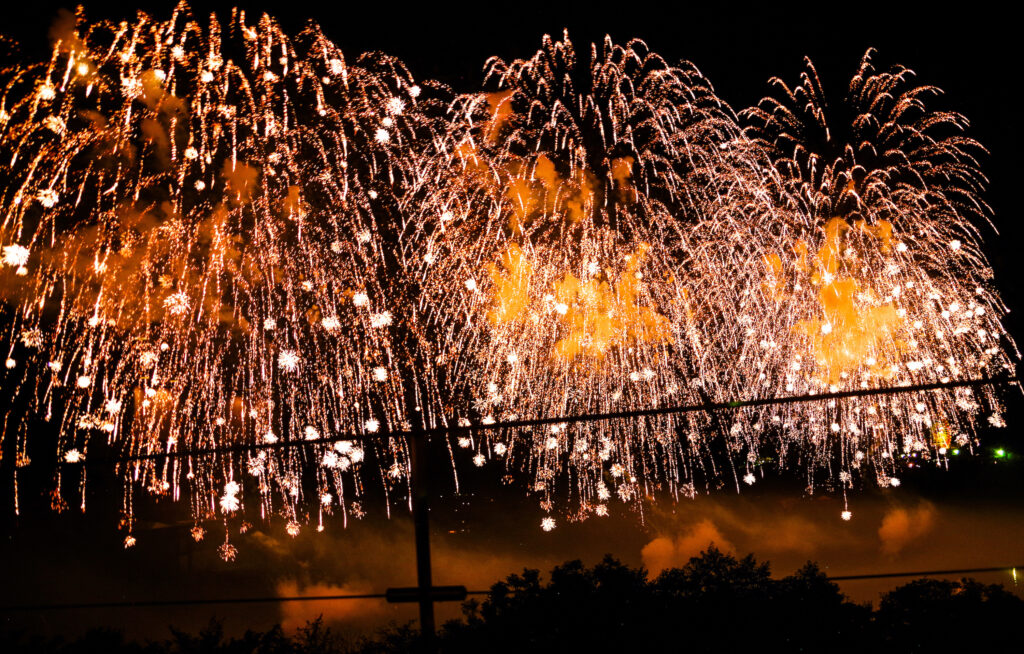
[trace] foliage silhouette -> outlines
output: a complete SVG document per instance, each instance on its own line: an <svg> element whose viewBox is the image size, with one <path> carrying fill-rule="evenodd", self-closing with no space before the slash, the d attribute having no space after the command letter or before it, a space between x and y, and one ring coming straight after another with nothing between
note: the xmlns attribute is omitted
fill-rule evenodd
<svg viewBox="0 0 1024 654"><path fill-rule="evenodd" d="M439 651L445 654L572 652L727 652L752 651L817 652L890 652L943 651L965 648L975 651L1021 651L1023 643L1018 626L1024 623L1024 600L1001 587L966 579L959 581L924 579L909 582L883 595L877 609L849 601L815 564L809 563L785 578L773 579L767 562L759 562L751 555L739 558L711 547L680 568L666 570L652 579L644 568L633 568L609 556L591 568L576 559L555 567L546 582L538 569L526 569L493 585L484 601L470 600L463 604L463 619L445 623L439 635ZM9 635L0 640L3 651L13 654L82 654L101 651L112 654L375 654L422 651L415 624L393 626L357 643L344 640L317 619L290 636L277 626L265 632L248 631L240 637L226 638L221 623L214 621L194 636L172 628L170 639L142 644L126 642L120 633L105 629L93 631L73 642Z"/></svg>

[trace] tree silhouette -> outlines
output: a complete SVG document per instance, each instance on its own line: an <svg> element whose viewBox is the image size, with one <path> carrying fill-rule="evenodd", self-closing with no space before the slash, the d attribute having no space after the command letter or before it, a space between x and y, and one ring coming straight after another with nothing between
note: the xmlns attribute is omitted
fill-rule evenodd
<svg viewBox="0 0 1024 654"><path fill-rule="evenodd" d="M848 602L812 563L782 580L773 580L767 563L758 563L751 554L739 559L712 547L680 568L665 571L649 582L643 568L631 568L608 556L590 570L576 560L553 569L549 584L542 584L538 570L528 570L494 586L486 601L466 603L466 620L446 624L442 637L445 652L491 651L642 651L653 648L692 652L732 651L750 647L778 646L788 651L823 649L836 652L850 651L865 644L871 609Z"/></svg>
<svg viewBox="0 0 1024 654"><path fill-rule="evenodd" d="M493 585L484 601L470 600L463 605L463 619L448 622L439 633L439 652L446 654L576 652L738 652L761 651L806 652L1024 651L1019 625L1024 624L1024 601L1000 586L982 584L972 580L948 581L924 579L907 583L884 595L877 610L849 601L813 562L782 579L771 578L768 562L758 562L751 554L740 559L712 547L675 569L667 570L650 580L645 569L629 567L609 555L591 568L576 559L553 568L546 582L538 569L526 569ZM413 624L384 629L374 638L351 644L335 635L318 619L289 637L278 626L266 632L249 631L237 638L227 638L216 620L194 636L173 629L170 640L143 644L126 643L119 632L96 630L71 643L0 635L0 650L12 654L80 654L99 652L114 654L380 654L422 651L418 631Z"/></svg>
<svg viewBox="0 0 1024 654"><path fill-rule="evenodd" d="M875 616L875 626L880 637L895 651L950 651L954 649L982 651L1020 651L1023 642L1021 627L1024 623L1024 602L1001 586L983 584L967 578L959 581L923 579L910 582L884 595Z"/></svg>

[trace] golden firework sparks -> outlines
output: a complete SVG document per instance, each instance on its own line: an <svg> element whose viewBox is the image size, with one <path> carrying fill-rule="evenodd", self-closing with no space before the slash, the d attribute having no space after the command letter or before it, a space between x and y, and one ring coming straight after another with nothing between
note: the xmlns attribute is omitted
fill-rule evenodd
<svg viewBox="0 0 1024 654"><path fill-rule="evenodd" d="M303 447L142 462L125 470L125 546L130 548L133 488L190 498L196 522L243 512L243 491L256 492L260 514L283 516L293 537L307 516L338 510L360 518L366 462L386 491L408 476L408 445L393 433L420 419L427 428L515 420L960 380L1002 372L1017 359L977 231L988 218L975 141L961 135L964 117L926 107L934 88L914 86L906 68L879 73L865 55L845 100L852 123L835 125L814 67L738 118L694 65L671 65L640 42L595 44L582 62L567 34L524 60L488 62L484 92L454 95L438 84L419 86L398 60L375 54L351 62L313 26L291 39L266 15L253 23L237 11L228 26L198 23L182 3L165 22L142 15L133 24L62 24L49 62L5 71L0 106L0 230L5 386L15 399L6 421L19 467L27 465L28 420L43 416L59 431L58 459L85 462L93 444L143 456L200 448L305 442ZM989 389L957 388L922 393L739 409L723 415L685 414L452 436L474 466L492 462L527 471L545 512L566 504L572 517L605 516L612 497L637 507L658 491L689 498L727 473L738 487L758 483L768 462L827 471L822 483L844 491L859 479L897 487L902 456L941 461L951 447L972 447L978 415L1003 425L998 397ZM230 561L237 552L226 540L219 553ZM330 443L340 433L365 439ZM54 506L63 506L59 473Z"/></svg>

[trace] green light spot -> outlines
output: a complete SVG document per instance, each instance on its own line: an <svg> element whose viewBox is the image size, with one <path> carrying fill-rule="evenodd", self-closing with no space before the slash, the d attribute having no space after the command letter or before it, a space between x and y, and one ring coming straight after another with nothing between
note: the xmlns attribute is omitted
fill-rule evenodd
<svg viewBox="0 0 1024 654"><path fill-rule="evenodd" d="M1004 449L1000 448L995 451L995 455L996 457L1001 458L1005 457L1006 453Z"/></svg>
<svg viewBox="0 0 1024 654"><path fill-rule="evenodd" d="M953 455L959 455L959 449L953 449L952 452Z"/></svg>

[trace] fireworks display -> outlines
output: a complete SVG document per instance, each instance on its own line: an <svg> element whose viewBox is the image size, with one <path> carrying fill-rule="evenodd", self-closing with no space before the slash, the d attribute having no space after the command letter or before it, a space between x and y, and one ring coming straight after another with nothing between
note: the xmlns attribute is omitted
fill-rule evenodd
<svg viewBox="0 0 1024 654"><path fill-rule="evenodd" d="M736 247L721 250L719 270L733 280L732 300L710 287L698 297L713 298L705 314L733 318L746 329L733 329L725 340L735 364L714 377L737 398L791 394L799 395L976 378L1011 373L1018 353L1000 322L1006 311L992 284L992 272L979 248L978 229L988 219L988 209L980 197L985 180L977 165L982 146L962 134L967 121L959 114L932 111L926 103L938 90L913 84L913 72L901 67L876 73L868 51L843 98L828 100L811 62L794 89L774 79L778 93L744 112L747 136L768 163L768 194L776 200L768 217L749 216L733 236ZM975 390L961 388L886 397L788 405L783 410L745 414L730 429L757 435L770 424L783 452L793 446L808 453L845 488L858 473L870 475L882 486L897 485L901 460L942 460L950 449L975 445L975 420L982 414L994 427L1002 424L998 401L990 388Z"/></svg>
<svg viewBox="0 0 1024 654"><path fill-rule="evenodd" d="M29 418L41 418L59 431L58 458L71 462L86 459L97 437L122 456L358 433L396 425L403 397L375 273L382 267L377 222L404 175L408 108L419 92L399 63L386 58L365 58L354 66L314 28L289 41L268 17L250 26L240 12L224 34L216 22L200 26L182 8L166 23L143 18L133 25L101 24L81 31L68 24L48 63L9 72L2 102L4 288L8 347L6 387L23 420L8 417L6 436L20 465L28 465ZM264 512L281 512L293 519L308 492L320 511L358 506L364 443L342 442L304 451L320 460L315 484L304 478L297 450L180 461L156 461L124 470L127 496L134 485L161 494L188 491L197 520L238 511L240 499L226 492L236 478L251 478ZM405 463L401 444L371 442L384 469Z"/></svg>
<svg viewBox="0 0 1024 654"><path fill-rule="evenodd" d="M437 364L464 422L490 422L600 412L700 401L690 382L700 373L690 368L684 331L691 302L687 285L688 228L733 185L745 185L728 144L741 136L735 120L704 77L690 63L672 67L638 41L619 47L608 40L580 62L567 35L561 42L548 39L530 61L490 61L486 69L492 92L458 97L451 105L447 137L426 169L423 193L411 193L410 221L418 228L410 245L419 256L420 309L432 324ZM529 469L547 507L570 475L573 485L567 489L581 511L603 511L612 492L632 503L664 482L673 493L690 482L688 444L675 417L667 416L646 421L562 425L459 444L475 448L483 458L504 458ZM589 78L589 86L578 87L578 78Z"/></svg>
<svg viewBox="0 0 1024 654"><path fill-rule="evenodd" d="M79 18L59 26L50 61L3 70L0 103L0 230L6 409L1 455L22 469L34 441L56 433L58 461L87 463L93 450L124 457L219 447L231 452L121 464L128 546L135 492L188 498L196 523L245 515L284 516L290 535L327 513L361 516L366 483L378 484L399 501L407 501L408 442L390 432L449 426L453 465L504 466L524 475L546 511L578 518L607 515L612 500L638 507L660 494L678 498L730 483L752 485L770 468L800 467L814 485L841 491L861 482L895 485L906 458L941 464L950 448L974 446L978 420L1001 426L1000 403L990 387L966 388L522 429L473 430L496 422L973 379L1012 371L1017 356L979 239L988 217L977 143L964 135L965 118L929 108L935 88L914 86L912 72L898 67L879 73L866 54L844 98L827 97L811 63L795 88L776 80L777 93L737 115L693 64L668 62L637 40L620 46L607 39L579 55L567 34L525 60L486 62L483 91L457 95L438 83L416 83L401 62L377 53L350 60L314 26L290 39L269 17L201 23L181 4L170 19L89 25ZM63 508L72 474L84 509L85 474L69 466L56 473L53 507ZM315 441L299 447L244 449L283 441ZM229 561L238 551L226 540L219 551Z"/></svg>

